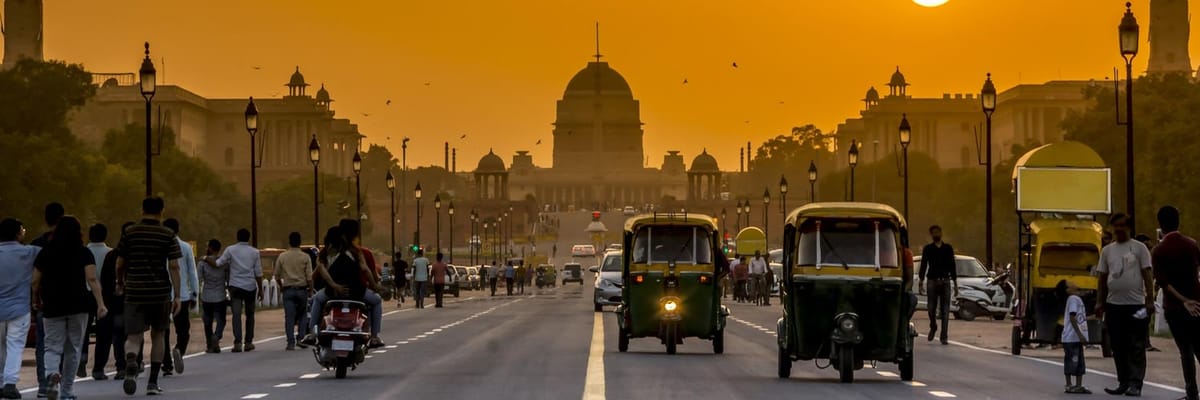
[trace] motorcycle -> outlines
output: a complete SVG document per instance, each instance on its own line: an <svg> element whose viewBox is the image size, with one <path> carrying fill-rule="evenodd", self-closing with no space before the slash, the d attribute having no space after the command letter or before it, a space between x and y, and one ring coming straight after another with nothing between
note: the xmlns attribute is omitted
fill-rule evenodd
<svg viewBox="0 0 1200 400"><path fill-rule="evenodd" d="M987 279L980 283L966 282L959 283L955 314L958 320L970 321L981 315L989 315L995 320L1004 320L1013 307L1014 294L1016 289L1010 279L1010 273L1007 269L1004 273Z"/></svg>
<svg viewBox="0 0 1200 400"><path fill-rule="evenodd" d="M329 300L325 306L323 317L319 324L317 337L318 342L313 351L318 364L327 369L334 369L336 379L345 379L348 369L356 369L357 365L363 362L367 353L367 346L370 338L369 331L367 308L366 304L358 301L342 300Z"/></svg>

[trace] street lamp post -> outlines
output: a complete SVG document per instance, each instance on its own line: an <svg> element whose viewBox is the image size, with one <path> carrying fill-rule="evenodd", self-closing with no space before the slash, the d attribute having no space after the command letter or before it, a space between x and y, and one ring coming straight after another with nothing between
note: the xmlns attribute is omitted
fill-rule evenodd
<svg viewBox="0 0 1200 400"><path fill-rule="evenodd" d="M853 202L855 199L855 169L858 162L858 157L859 153L858 148L858 143L855 139L851 144L848 155L849 155L850 181L849 200Z"/></svg>
<svg viewBox="0 0 1200 400"><path fill-rule="evenodd" d="M764 190L762 199L763 203L763 217L764 237L765 243L763 244L769 243L769 205L771 198L769 188L765 187Z"/></svg>
<svg viewBox="0 0 1200 400"><path fill-rule="evenodd" d="M470 236L468 240L469 250L470 250L469 255L472 265L477 265L476 256L475 240L476 230L476 212L473 208L469 213L470 225Z"/></svg>
<svg viewBox="0 0 1200 400"><path fill-rule="evenodd" d="M781 175L781 178L779 183L779 187L781 204L780 208L781 214L786 214L788 210L786 206L786 199L788 191L788 183L785 177Z"/></svg>
<svg viewBox="0 0 1200 400"><path fill-rule="evenodd" d="M420 232L421 226L420 221L422 212L420 203L422 196L422 191L421 186L419 181L414 189L414 197L416 201L416 228L414 236L414 245L420 248L421 244L420 239Z"/></svg>
<svg viewBox="0 0 1200 400"><path fill-rule="evenodd" d="M991 266L993 261L993 211L992 180L993 176L992 153L992 116L996 108L996 100L997 94L996 89L988 73L980 94L982 110L985 115L985 169L985 197L985 238L986 242L985 249L986 265Z"/></svg>
<svg viewBox="0 0 1200 400"><path fill-rule="evenodd" d="M810 161L810 165L808 169L808 178L810 185L810 203L815 203L816 197L815 186L818 176L818 171L814 161Z"/></svg>
<svg viewBox="0 0 1200 400"><path fill-rule="evenodd" d="M911 142L911 127L906 117L906 114L902 114L902 119L899 125L899 139L902 149L902 154L903 202L903 209L905 220L909 215L909 198L908 149Z"/></svg>
<svg viewBox="0 0 1200 400"><path fill-rule="evenodd" d="M355 193L356 197L355 201L356 209L356 219L361 219L363 216L361 209L362 202L361 195L361 185L360 176L362 169L362 160L360 152L357 149L352 159L352 169L355 176Z"/></svg>
<svg viewBox="0 0 1200 400"><path fill-rule="evenodd" d="M390 256L394 255L397 251L395 243L396 212L395 205L395 195L396 181L389 167L385 178L386 186L389 192L390 208L390 217L389 221L390 231L390 246L391 252Z"/></svg>
<svg viewBox="0 0 1200 400"><path fill-rule="evenodd" d="M441 253L440 242L441 239L440 234L440 215L441 203L440 194L435 194L434 202L435 212L435 245L436 253Z"/></svg>
<svg viewBox="0 0 1200 400"><path fill-rule="evenodd" d="M501 232L501 237L502 245L501 249L503 254L506 256L511 256L511 250L509 246L509 242L512 238L511 237L511 232L510 227L512 224L512 219L508 211L503 211L503 218L508 220L507 224L503 224L500 226Z"/></svg>
<svg viewBox="0 0 1200 400"><path fill-rule="evenodd" d="M310 161L313 166L314 178L313 182L314 234L314 244L320 244L319 205L319 186L318 188L319 177L320 146L314 133L309 145L309 153Z"/></svg>
<svg viewBox="0 0 1200 400"><path fill-rule="evenodd" d="M741 200L738 200L735 209L736 219L735 226L735 230L740 232L741 226L742 203Z"/></svg>
<svg viewBox="0 0 1200 400"><path fill-rule="evenodd" d="M750 215L751 209L750 202L748 199L743 202L743 213L746 219L746 226L749 227L751 226L751 213Z"/></svg>
<svg viewBox="0 0 1200 400"><path fill-rule="evenodd" d="M1139 42L1139 26L1131 10L1131 4L1126 2L1127 9L1119 26L1119 38L1121 54L1125 62L1127 80L1126 81L1126 118L1123 124L1126 128L1126 191L1128 212L1132 217L1129 223L1131 232L1138 232L1134 227L1137 221L1134 191L1135 187L1134 160L1134 134L1132 61L1138 52Z"/></svg>
<svg viewBox="0 0 1200 400"><path fill-rule="evenodd" d="M249 134L250 144L250 177L251 199L251 221L252 245L257 248L258 244L257 206L256 189L256 170L259 166L257 162L256 141L256 134L258 130L258 112L251 96L245 111L245 125L246 129Z"/></svg>
<svg viewBox="0 0 1200 400"><path fill-rule="evenodd" d="M496 239L494 255L495 254L502 258L505 256L501 253L503 248L501 243L504 241L503 228L503 223L504 217L500 215L494 225L495 233L495 238Z"/></svg>
<svg viewBox="0 0 1200 400"><path fill-rule="evenodd" d="M449 262L453 265L454 247L454 233L453 235L455 209L453 201L451 200L448 205L449 234L448 240L449 248Z"/></svg>
<svg viewBox="0 0 1200 400"><path fill-rule="evenodd" d="M480 252L482 257L482 251L485 245L489 244L490 234L489 227L489 223L485 222L482 225L482 235L483 237L480 244ZM490 246L488 246L489 253L491 250ZM493 258L495 258L493 254Z"/></svg>
<svg viewBox="0 0 1200 400"><path fill-rule="evenodd" d="M407 187L407 183L406 179L407 173L406 157L407 149L407 144L410 139L406 137L402 141L402 155L400 183L399 188ZM407 196L400 196L401 205L400 208L400 232L406 232L407 212Z"/></svg>
<svg viewBox="0 0 1200 400"><path fill-rule="evenodd" d="M141 93L145 100L145 196L149 197L153 195L152 186L152 157L153 155L151 146L152 140L151 102L156 90L156 70L152 61L149 56L149 43L145 42L145 56L139 71L140 89Z"/></svg>

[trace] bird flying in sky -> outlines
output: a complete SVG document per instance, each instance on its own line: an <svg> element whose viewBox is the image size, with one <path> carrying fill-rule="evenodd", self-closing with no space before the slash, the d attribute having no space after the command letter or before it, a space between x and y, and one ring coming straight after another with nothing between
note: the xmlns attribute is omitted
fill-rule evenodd
<svg viewBox="0 0 1200 400"><path fill-rule="evenodd" d="M389 105L393 102L389 99L387 101L386 99L385 105Z"/></svg>
<svg viewBox="0 0 1200 400"><path fill-rule="evenodd" d="M688 79L686 78L684 78L682 84L686 85L687 83L688 85Z"/></svg>
<svg viewBox="0 0 1200 400"><path fill-rule="evenodd" d="M733 62L732 65L733 68L738 68L738 64L735 62Z"/></svg>

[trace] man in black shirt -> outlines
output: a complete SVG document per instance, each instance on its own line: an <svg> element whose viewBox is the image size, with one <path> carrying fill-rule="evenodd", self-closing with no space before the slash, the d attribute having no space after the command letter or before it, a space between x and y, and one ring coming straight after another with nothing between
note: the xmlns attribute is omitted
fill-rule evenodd
<svg viewBox="0 0 1200 400"><path fill-rule="evenodd" d="M954 250L951 245L942 241L942 231L939 225L932 225L929 230L933 242L923 248L922 257L919 273L919 289L927 292L927 305L930 324L930 330L927 340L932 341L938 330L937 320L940 316L942 328L939 341L944 345L948 344L948 332L949 310L953 295L957 296L957 276ZM925 284L928 277L928 285Z"/></svg>
<svg viewBox="0 0 1200 400"><path fill-rule="evenodd" d="M179 312L180 302L178 297L173 297L172 293L180 293L180 278L178 261L183 255L173 231L161 225L164 203L160 197L145 198L142 205L143 220L127 229L116 250L117 254L115 291L116 295L124 295L124 319L127 338L125 347L126 373L123 389L128 396L136 393L137 357L135 350L142 348L144 334L149 329L151 338L150 375L146 391L147 395L160 395L162 391L157 382L166 350L165 333L175 313Z"/></svg>

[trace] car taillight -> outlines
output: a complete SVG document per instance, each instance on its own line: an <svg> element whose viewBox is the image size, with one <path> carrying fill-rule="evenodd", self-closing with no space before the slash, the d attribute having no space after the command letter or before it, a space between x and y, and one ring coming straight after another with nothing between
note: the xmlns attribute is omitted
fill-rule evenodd
<svg viewBox="0 0 1200 400"><path fill-rule="evenodd" d="M699 283L704 284L709 284L711 281L710 277L709 277L706 275L701 275L699 278Z"/></svg>

